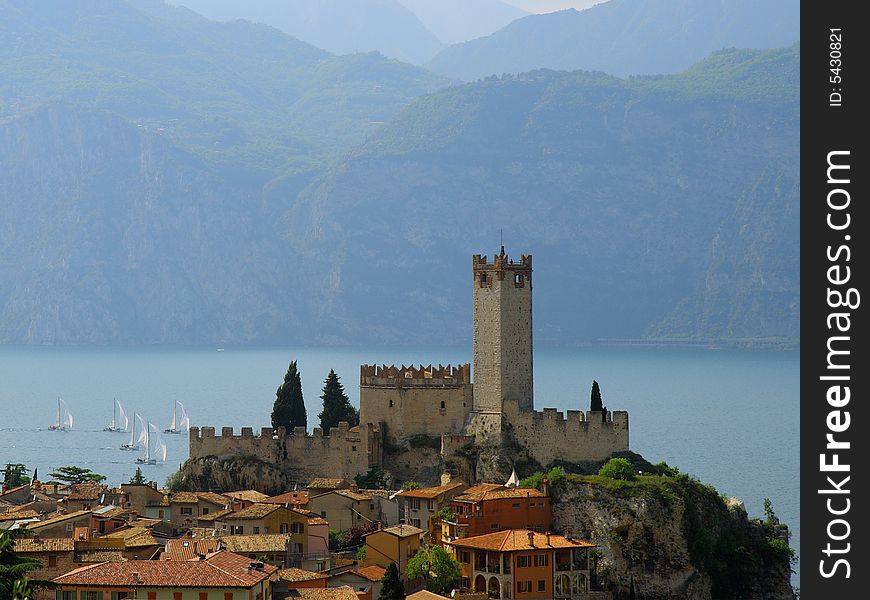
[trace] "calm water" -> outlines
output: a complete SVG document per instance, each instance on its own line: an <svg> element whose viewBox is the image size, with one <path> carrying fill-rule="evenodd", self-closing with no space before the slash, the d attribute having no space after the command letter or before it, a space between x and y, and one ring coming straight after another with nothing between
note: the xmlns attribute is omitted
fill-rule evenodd
<svg viewBox="0 0 870 600"><path fill-rule="evenodd" d="M411 348L339 349L301 348L277 349L148 349L0 348L0 464L19 462L38 468L41 479L58 466L79 465L107 475L111 484L127 481L135 470L135 453L120 451L125 435L101 431L110 422L113 396L163 429L170 424L173 399L185 403L193 425L235 426L268 426L275 392L291 359L298 359L309 416L309 426L318 422L320 387L330 368L337 370L353 402L357 404L359 363L470 362L470 350L459 349L422 350ZM631 411L630 446L654 463L663 460L715 486L722 493L743 499L751 516L761 516L763 499L768 496L781 519L792 527L794 548L799 546L799 353L661 348L537 349L535 356L535 407L587 408L591 379L598 379L606 406ZM145 475L161 483L187 458L186 436L164 434L168 448L167 463L142 467ZM73 432L53 432L46 429L53 423L57 396L61 394L76 419Z"/></svg>

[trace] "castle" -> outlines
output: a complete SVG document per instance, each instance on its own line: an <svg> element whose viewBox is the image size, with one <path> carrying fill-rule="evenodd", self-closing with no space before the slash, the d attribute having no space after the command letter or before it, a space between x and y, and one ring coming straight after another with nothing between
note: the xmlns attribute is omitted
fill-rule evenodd
<svg viewBox="0 0 870 600"><path fill-rule="evenodd" d="M470 364L409 367L360 365L360 426L351 428L345 422L327 432L315 427L311 436L301 427L292 432L263 427L257 436L251 428L243 428L238 436L226 427L218 437L213 427L190 428L190 458L240 456L253 456L269 463L284 463L302 479L309 477L352 477L384 462L385 448L394 448L413 440L436 440L444 462L461 453L470 444L502 439L506 431L543 468L559 460L571 463L604 460L614 452L628 450L628 413L624 411L603 412L568 410L567 414L548 407L535 412L533 394L532 293L532 256L523 254L516 263L502 249L491 261L485 256L473 255L473 382Z"/></svg>

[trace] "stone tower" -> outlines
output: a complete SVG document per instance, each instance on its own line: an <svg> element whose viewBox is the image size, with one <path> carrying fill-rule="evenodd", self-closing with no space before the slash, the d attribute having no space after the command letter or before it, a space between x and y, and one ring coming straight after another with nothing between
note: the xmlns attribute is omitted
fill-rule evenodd
<svg viewBox="0 0 870 600"><path fill-rule="evenodd" d="M518 263L508 258L502 245L500 254L489 263L487 256L473 255L473 350L474 370L473 411L477 413L502 413L504 400L516 400L523 411L533 411L532 295L532 255L522 255Z"/></svg>

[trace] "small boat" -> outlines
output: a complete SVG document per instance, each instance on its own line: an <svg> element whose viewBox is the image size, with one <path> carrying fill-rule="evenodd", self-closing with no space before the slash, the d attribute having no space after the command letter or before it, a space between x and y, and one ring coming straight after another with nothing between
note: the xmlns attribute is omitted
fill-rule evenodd
<svg viewBox="0 0 870 600"><path fill-rule="evenodd" d="M127 432L129 424L127 415L123 407L119 401L116 398L113 403L113 415L111 423L108 427L104 428L104 431L119 432Z"/></svg>
<svg viewBox="0 0 870 600"><path fill-rule="evenodd" d="M56 431L70 431L73 427L73 417L68 408L67 404L58 396L57 403L57 411L55 423L49 426L49 430Z"/></svg>
<svg viewBox="0 0 870 600"><path fill-rule="evenodd" d="M173 412L172 421L170 427L164 430L164 433L168 433L177 434L186 432L189 430L190 424L188 416L182 403L176 400L173 406ZM180 407L180 419L178 411Z"/></svg>
<svg viewBox="0 0 870 600"><path fill-rule="evenodd" d="M134 413L133 424L131 428L131 435L128 443L121 444L120 448L123 450L139 450L139 445L143 440L145 435L144 428L144 421L140 415ZM136 425L137 421L142 423L143 425L140 429L140 433L138 439L136 436Z"/></svg>
<svg viewBox="0 0 870 600"><path fill-rule="evenodd" d="M144 450L143 456L137 458L135 462L139 464L146 464L151 465L156 463L158 459L164 463L167 455L166 446L157 427L151 423L147 423L147 426L142 429L145 433L143 446Z"/></svg>

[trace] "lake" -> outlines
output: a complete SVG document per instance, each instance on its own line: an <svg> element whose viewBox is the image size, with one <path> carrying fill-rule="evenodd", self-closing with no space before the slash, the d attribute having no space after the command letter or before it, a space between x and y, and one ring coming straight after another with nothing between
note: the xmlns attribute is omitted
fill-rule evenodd
<svg viewBox="0 0 870 600"><path fill-rule="evenodd" d="M321 386L330 368L336 369L353 404L358 404L359 363L470 363L471 348L224 348L62 348L0 347L0 464L18 461L38 470L42 481L57 467L76 464L107 476L112 485L127 481L135 470L135 453L121 451L118 446L130 436L101 431L111 421L113 397L120 399L131 414L134 410L163 430L170 425L173 401L183 401L193 425L252 427L269 426L272 403L290 360L298 360L308 412L309 428L318 422ZM743 499L751 516L761 516L763 498L770 498L780 519L791 527L793 548L799 549L799 352L657 347L536 348L535 357L535 408L588 409L591 380L598 380L606 407L630 412L630 447L654 463L661 460L714 486L722 493ZM187 435L164 434L168 449L167 463L143 466L145 476L162 484L187 457ZM74 429L66 433L47 430L54 421L57 396L63 396L75 418Z"/></svg>

